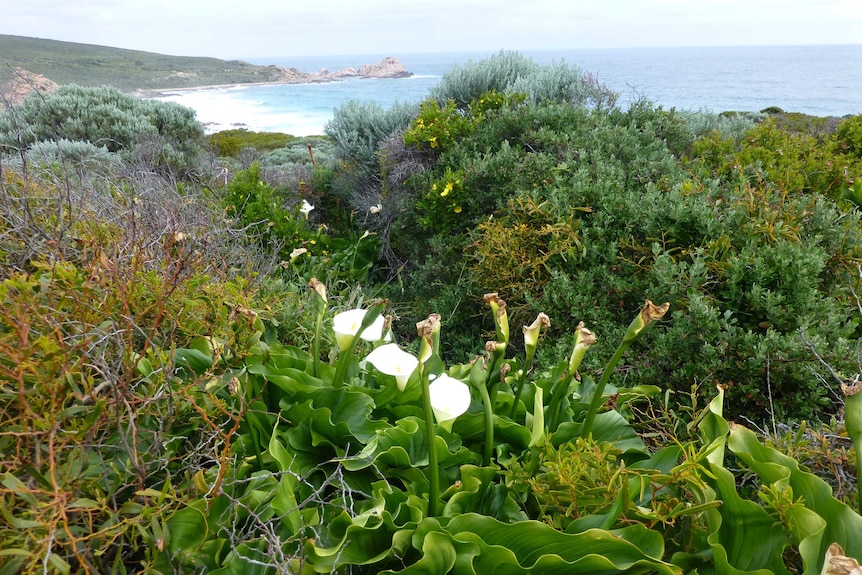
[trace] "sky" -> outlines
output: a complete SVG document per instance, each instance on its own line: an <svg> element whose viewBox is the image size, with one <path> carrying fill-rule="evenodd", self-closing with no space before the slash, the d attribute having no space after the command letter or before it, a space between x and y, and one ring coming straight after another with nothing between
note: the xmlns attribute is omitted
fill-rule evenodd
<svg viewBox="0 0 862 575"><path fill-rule="evenodd" d="M27 36L185 56L207 56L225 59L366 54L390 54L475 51L581 49L696 46L862 44L862 2L858 0L78 0L0 0L0 34Z"/></svg>

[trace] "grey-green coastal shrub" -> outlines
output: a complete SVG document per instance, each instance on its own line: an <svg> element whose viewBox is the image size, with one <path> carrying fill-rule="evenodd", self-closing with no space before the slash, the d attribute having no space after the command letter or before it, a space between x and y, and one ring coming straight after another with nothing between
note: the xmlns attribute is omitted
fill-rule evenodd
<svg viewBox="0 0 862 575"><path fill-rule="evenodd" d="M72 165L84 167L106 162L118 161L120 157L108 150L106 146L99 146L86 142L61 139L54 141L45 141L37 142L28 148L23 157L29 162L39 162L51 164L67 161Z"/></svg>
<svg viewBox="0 0 862 575"><path fill-rule="evenodd" d="M452 67L444 74L439 84L430 90L430 97L440 103L454 101L459 108L464 108L487 92L522 93L535 102L549 100L568 103L578 106L610 108L616 104L618 94L599 82L598 78L562 61L543 66L518 52L502 51L497 54L475 62L471 61L465 65Z"/></svg>
<svg viewBox="0 0 862 575"><path fill-rule="evenodd" d="M377 156L377 149L380 142L395 131L406 127L418 112L418 104L397 103L386 109L378 104L349 101L334 110L333 118L324 125L324 132L334 141L334 153L336 161L346 163L345 167L361 176L367 176L380 170Z"/></svg>
<svg viewBox="0 0 862 575"><path fill-rule="evenodd" d="M195 111L175 103L141 99L108 86L96 87L66 85L49 94L32 94L20 105L7 110L0 118L0 153L7 155L20 155L38 142L52 142L62 140L88 143L97 147L105 147L108 151L122 154L125 159L147 162L147 166L185 176L192 171L203 144L203 128L195 118Z"/></svg>
<svg viewBox="0 0 862 575"><path fill-rule="evenodd" d="M441 103L446 103L453 99L458 107L463 108L486 92L506 92L518 79L536 74L540 67L535 61L517 52L509 51L501 51L496 55L450 68L442 77L440 83L430 90L430 97Z"/></svg>

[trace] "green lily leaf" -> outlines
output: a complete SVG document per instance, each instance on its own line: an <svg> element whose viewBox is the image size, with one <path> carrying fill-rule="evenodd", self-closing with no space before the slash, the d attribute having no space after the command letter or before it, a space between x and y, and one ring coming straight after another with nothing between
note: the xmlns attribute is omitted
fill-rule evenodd
<svg viewBox="0 0 862 575"><path fill-rule="evenodd" d="M444 507L443 515L453 517L463 513L472 512L490 516L508 522L526 520L527 516L522 512L517 502L510 494L505 485L494 480L499 473L498 469L491 467L480 467L473 465L463 465L461 469L461 476L460 485L451 489L453 493ZM444 493L444 499L448 495Z"/></svg>
<svg viewBox="0 0 862 575"><path fill-rule="evenodd" d="M348 470L356 471L372 465L396 468L420 467L428 465L428 458L427 445L424 432L424 423L416 417L407 417L397 421L396 426L380 429L368 442L362 452L355 457L344 460L343 464Z"/></svg>
<svg viewBox="0 0 862 575"><path fill-rule="evenodd" d="M375 408L372 397L365 393L325 387L308 394L309 399L292 405L285 398L281 403L284 414L291 421L307 423L312 436L312 445L330 444L337 451L350 444L365 444L380 429L388 425L370 416Z"/></svg>
<svg viewBox="0 0 862 575"><path fill-rule="evenodd" d="M791 543L784 531L775 527L775 519L764 508L753 501L744 499L738 495L733 474L724 468L715 464L711 464L711 470L714 476L715 498L722 502L721 507L708 509L706 515L711 532L707 539L712 550L716 571L720 575L739 575L743 573L753 575L785 575L789 573L782 560L783 552Z"/></svg>
<svg viewBox="0 0 862 575"><path fill-rule="evenodd" d="M611 443L625 454L638 453L648 454L648 449L637 433L620 413L614 410L610 410L596 415L592 430L592 437L598 442L604 442ZM550 438L552 445L558 446L583 435L583 422L567 422L559 425L558 429Z"/></svg>
<svg viewBox="0 0 862 575"><path fill-rule="evenodd" d="M205 373L213 364L213 356L198 349L186 348L181 348L174 351L174 359L175 367L199 375Z"/></svg>
<svg viewBox="0 0 862 575"><path fill-rule="evenodd" d="M297 533L302 525L302 515L295 494L298 478L292 471L293 464L295 459L279 439L276 426L273 430L269 444L269 452L278 464L281 474L277 491L271 503L272 507L284 520L288 525L292 533Z"/></svg>
<svg viewBox="0 0 862 575"><path fill-rule="evenodd" d="M457 543L472 543L480 550L470 561L456 564L455 574L476 575L492 573L499 575L534 573L568 575L572 573L645 573L678 574L682 572L679 568L663 561L664 543L660 534L638 524L616 531L592 529L576 534L563 533L539 521L523 521L512 523L504 523L490 517L469 513L454 518L444 527Z"/></svg>
<svg viewBox="0 0 862 575"><path fill-rule="evenodd" d="M494 437L497 442L509 444L518 452L528 448L531 436L531 430L524 426L509 419L495 414L493 418L494 428ZM453 427L453 431L462 437L480 440L484 438L484 417L481 411L476 412L468 412L457 419Z"/></svg>
<svg viewBox="0 0 862 575"><path fill-rule="evenodd" d="M806 508L816 514L826 524L822 524L809 514L796 511L788 518L791 530L800 538L799 549L806 573L819 573L826 550L831 543L840 543L848 557L859 557L862 553L862 518L848 506L833 497L831 487L817 476L801 470L797 461L759 442L753 432L740 425L731 425L728 447L767 484L789 485L795 497L801 497Z"/></svg>
<svg viewBox="0 0 862 575"><path fill-rule="evenodd" d="M169 519L168 524L170 535L168 548L171 554L183 553L190 554L197 550L207 538L208 528L205 513L195 507L190 506L178 510Z"/></svg>

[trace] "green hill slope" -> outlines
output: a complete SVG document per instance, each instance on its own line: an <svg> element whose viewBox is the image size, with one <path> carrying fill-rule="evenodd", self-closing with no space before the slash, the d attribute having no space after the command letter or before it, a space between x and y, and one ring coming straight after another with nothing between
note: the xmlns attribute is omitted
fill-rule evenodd
<svg viewBox="0 0 862 575"><path fill-rule="evenodd" d="M72 83L88 86L111 85L125 91L171 88L184 88L209 85L279 81L283 81L285 70L274 66L259 66L236 60L228 61L214 58L173 56L147 52L68 42L0 34L0 86L13 76L16 66L44 76L61 85Z"/></svg>

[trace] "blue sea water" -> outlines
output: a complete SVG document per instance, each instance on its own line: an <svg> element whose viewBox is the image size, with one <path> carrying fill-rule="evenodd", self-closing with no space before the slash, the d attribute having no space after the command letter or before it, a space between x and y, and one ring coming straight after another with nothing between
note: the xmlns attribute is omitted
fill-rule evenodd
<svg viewBox="0 0 862 575"><path fill-rule="evenodd" d="M837 45L833 46L768 46L529 51L519 52L542 65L561 61L596 75L600 81L619 93L621 106L639 99L647 99L667 109L722 111L757 111L775 105L785 110L821 116L842 116L862 113L862 45ZM349 101L374 102L386 108L397 102L420 102L450 68L492 56L497 52L460 52L425 54L377 54L342 56L247 58L250 63L297 68L309 72L325 68L330 71L377 62L385 56L396 56L414 76L402 79L354 79L322 84L241 86L202 90L171 92L163 98L195 108L198 118L212 131L234 127L243 127L257 131L279 131L301 136L321 133L337 107Z"/></svg>

